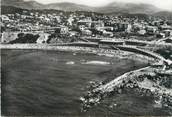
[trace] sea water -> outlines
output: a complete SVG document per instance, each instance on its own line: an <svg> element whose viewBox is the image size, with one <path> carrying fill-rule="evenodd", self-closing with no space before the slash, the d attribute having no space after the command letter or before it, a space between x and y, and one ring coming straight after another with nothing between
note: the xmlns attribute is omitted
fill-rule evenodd
<svg viewBox="0 0 172 117"><path fill-rule="evenodd" d="M86 112L81 112L81 103L79 98L84 95L87 90L86 88L90 81L99 82L105 81L109 81L122 74L126 72L146 66L148 64L137 61L125 59L121 59L114 57L110 57L100 56L93 54L80 53L74 54L70 52L50 51L40 50L1 50L1 66L2 104L2 115L21 116L27 116L25 115L34 116L51 116L55 115L64 116L103 116L110 115L108 116L129 115L142 114L154 112L153 110L150 112L148 110L144 111L150 105L150 100L141 108L140 105L142 99L136 97L131 94L123 94L112 97L106 99L100 104L92 108ZM118 105L113 108L116 104L111 102L115 101L121 102L122 107ZM138 113L138 107L143 110ZM135 105L132 110L132 104ZM137 109L135 112L134 109Z"/></svg>

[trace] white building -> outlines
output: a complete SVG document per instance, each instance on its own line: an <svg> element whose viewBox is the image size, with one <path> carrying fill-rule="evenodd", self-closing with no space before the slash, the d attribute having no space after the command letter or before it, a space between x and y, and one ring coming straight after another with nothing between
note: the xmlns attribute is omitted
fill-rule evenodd
<svg viewBox="0 0 172 117"><path fill-rule="evenodd" d="M41 44L42 43L46 43L50 34L46 33L40 33L39 36L40 36L37 40L36 42Z"/></svg>
<svg viewBox="0 0 172 117"><path fill-rule="evenodd" d="M2 15L0 16L2 21L10 21L9 17L5 15Z"/></svg>
<svg viewBox="0 0 172 117"><path fill-rule="evenodd" d="M82 34L84 35L91 36L92 35L92 31L88 30L82 30Z"/></svg>

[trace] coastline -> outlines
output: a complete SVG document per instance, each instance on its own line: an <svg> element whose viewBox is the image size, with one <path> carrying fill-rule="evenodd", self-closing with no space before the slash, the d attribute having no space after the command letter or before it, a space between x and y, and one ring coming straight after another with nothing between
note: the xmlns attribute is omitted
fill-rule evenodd
<svg viewBox="0 0 172 117"><path fill-rule="evenodd" d="M116 50L100 48L90 47L71 46L61 45L57 45L41 44L1 44L0 48L1 50L4 49L24 49L28 50L26 49L41 50L50 50L57 51L74 52L79 52L96 54L100 56L115 57L123 59L127 59L136 60L147 63L152 63L156 61L152 58L138 54L137 54L130 52Z"/></svg>
<svg viewBox="0 0 172 117"><path fill-rule="evenodd" d="M1 49L10 49L27 50L45 50L60 51L78 53L90 53L95 54L99 56L115 57L125 59L130 59L138 61L148 63L146 62L150 63L150 60L153 64L155 62L153 58L152 59L148 57L130 52L123 51L110 49L97 48L89 47L71 46L54 45L40 44L10 44L2 45L1 43ZM92 98L92 97L87 100L82 97L81 96L81 101L83 101L83 105L87 106L91 106L89 104L90 102L96 104L100 102L101 100L100 95L105 94L106 96L106 92L108 95L108 92L112 92L115 87L119 87L115 84L123 85L120 83L124 81L122 80L125 79L130 80L141 74L139 72L148 68L149 68L149 66L147 67L146 65L146 67L130 71L113 79L113 80L106 83L102 86L98 87L97 89L93 90L93 92L97 92L97 90L103 93L98 94L98 97ZM161 91L159 88L159 90L154 87L146 87L140 83L139 85L139 89L150 90L154 93L155 93L155 90ZM165 93L167 93L171 91L172 90L168 90L162 89L164 91L160 92L161 93L167 92ZM88 102L88 104L84 102L84 101ZM126 77L130 77L129 79ZM127 80L126 82L128 82ZM157 93L159 94L159 92Z"/></svg>

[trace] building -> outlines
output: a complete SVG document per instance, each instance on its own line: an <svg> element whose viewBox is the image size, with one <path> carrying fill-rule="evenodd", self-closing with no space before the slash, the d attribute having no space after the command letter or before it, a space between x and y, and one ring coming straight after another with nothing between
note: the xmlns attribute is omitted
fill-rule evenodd
<svg viewBox="0 0 172 117"><path fill-rule="evenodd" d="M18 34L20 33L16 32L3 32L2 35L1 42L3 43L7 43L14 40L18 38Z"/></svg>
<svg viewBox="0 0 172 117"><path fill-rule="evenodd" d="M69 31L69 36L72 36L70 37L75 36L79 36L79 32L75 31Z"/></svg>
<svg viewBox="0 0 172 117"><path fill-rule="evenodd" d="M56 22L59 23L61 22L61 17L59 16L55 16L53 17Z"/></svg>
<svg viewBox="0 0 172 117"><path fill-rule="evenodd" d="M104 22L102 21L97 21L85 20L81 20L77 22L78 27L83 26L84 26L89 29L92 29L90 28L94 29L98 27L104 27Z"/></svg>
<svg viewBox="0 0 172 117"><path fill-rule="evenodd" d="M146 30L142 29L143 30L139 30L138 33L140 35L145 35L146 34Z"/></svg>
<svg viewBox="0 0 172 117"><path fill-rule="evenodd" d="M165 38L165 34L163 33L159 33L155 35L157 36L155 37L160 38Z"/></svg>
<svg viewBox="0 0 172 117"><path fill-rule="evenodd" d="M78 27L83 26L89 28L91 28L91 22L93 21L87 20L81 20L77 22L77 25Z"/></svg>
<svg viewBox="0 0 172 117"><path fill-rule="evenodd" d="M86 29L86 26L84 25L79 25L78 27L80 31L82 31Z"/></svg>
<svg viewBox="0 0 172 117"><path fill-rule="evenodd" d="M166 24L162 25L160 27L161 30L172 30L172 26L170 26Z"/></svg>
<svg viewBox="0 0 172 117"><path fill-rule="evenodd" d="M130 33L132 29L132 25L130 24L128 24L128 26L126 30L126 32Z"/></svg>
<svg viewBox="0 0 172 117"><path fill-rule="evenodd" d="M68 25L72 26L74 19L73 17L69 17L67 21L68 21Z"/></svg>
<svg viewBox="0 0 172 117"><path fill-rule="evenodd" d="M114 31L118 32L127 31L128 27L129 24L125 22L114 22L109 25L112 26L114 30Z"/></svg>
<svg viewBox="0 0 172 117"><path fill-rule="evenodd" d="M147 26L146 28L147 34L154 35L158 29L157 27L153 26Z"/></svg>
<svg viewBox="0 0 172 117"><path fill-rule="evenodd" d="M142 24L138 23L134 23L132 26L132 28L133 32L137 32L144 29L144 26Z"/></svg>
<svg viewBox="0 0 172 117"><path fill-rule="evenodd" d="M109 31L113 31L113 27L107 26L103 27L97 27L95 28L99 31L105 31L103 30Z"/></svg>
<svg viewBox="0 0 172 117"><path fill-rule="evenodd" d="M165 37L167 37L171 35L172 35L172 30L164 30L162 31L165 35Z"/></svg>
<svg viewBox="0 0 172 117"><path fill-rule="evenodd" d="M42 43L46 43L49 38L49 35L51 34L45 33L41 33L40 35L39 33L39 37L36 42L41 44Z"/></svg>
<svg viewBox="0 0 172 117"><path fill-rule="evenodd" d="M1 15L0 17L2 22L6 21L4 22L9 21L10 21L9 17L5 15Z"/></svg>
<svg viewBox="0 0 172 117"><path fill-rule="evenodd" d="M84 35L91 36L92 35L92 31L88 30L82 30L82 35Z"/></svg>
<svg viewBox="0 0 172 117"><path fill-rule="evenodd" d="M113 37L113 33L108 31L103 30L105 31L103 31L103 36L106 37Z"/></svg>
<svg viewBox="0 0 172 117"><path fill-rule="evenodd" d="M63 34L67 34L69 31L68 27L64 26L58 26L60 27L55 27L55 33Z"/></svg>
<svg viewBox="0 0 172 117"><path fill-rule="evenodd" d="M63 34L67 34L69 31L68 27L64 26L60 26L56 27L43 27L38 30L43 31L47 33L52 33Z"/></svg>
<svg viewBox="0 0 172 117"><path fill-rule="evenodd" d="M96 29L98 27L104 27L104 22L102 21L92 21L91 24L91 28Z"/></svg>

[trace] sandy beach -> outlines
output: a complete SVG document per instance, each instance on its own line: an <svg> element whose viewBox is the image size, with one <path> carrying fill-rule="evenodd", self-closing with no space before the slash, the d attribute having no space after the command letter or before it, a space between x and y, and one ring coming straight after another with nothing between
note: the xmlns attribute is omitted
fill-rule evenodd
<svg viewBox="0 0 172 117"><path fill-rule="evenodd" d="M149 57L138 54L137 54L130 52L116 50L108 49L99 48L87 47L71 46L54 45L44 44L1 44L1 49L24 49L28 50L26 49L36 50L34 49L39 50L54 50L59 51L76 52L80 52L91 53L96 54L100 56L115 57L130 59L134 60L138 60L144 62L150 63L154 62L154 59Z"/></svg>

